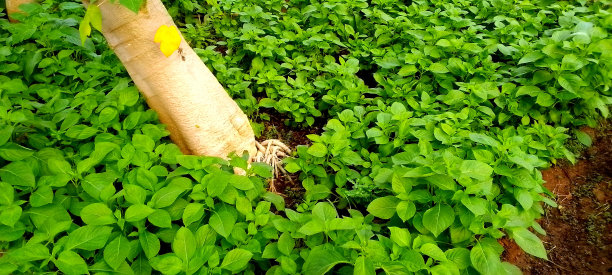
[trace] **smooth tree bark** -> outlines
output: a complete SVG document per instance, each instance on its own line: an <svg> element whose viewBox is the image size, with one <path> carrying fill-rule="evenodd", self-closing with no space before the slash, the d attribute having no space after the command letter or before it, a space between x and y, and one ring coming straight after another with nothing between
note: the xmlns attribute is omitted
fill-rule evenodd
<svg viewBox="0 0 612 275"><path fill-rule="evenodd" d="M231 98L211 72L181 36L180 50L167 57L160 51L159 44L154 42L155 33L161 25L176 26L160 0L147 0L137 14L115 1L96 1L102 16L102 33L110 46L127 70L132 79L145 98L149 106L157 112L162 123L166 124L172 139L185 154L216 156L225 158L233 151L241 156L246 150L252 158L256 154L255 137L248 118ZM12 8L10 12L16 12L15 7L27 2L36 2L33 0L6 0L7 6ZM84 1L85 6L90 3Z"/></svg>
<svg viewBox="0 0 612 275"><path fill-rule="evenodd" d="M154 38L157 30L161 25L176 26L160 0L146 0L140 11L136 13L119 4L108 1L99 1L95 4L99 6L102 16L102 32L111 48L120 59L138 88L145 97L150 107L156 110L162 123L166 124L174 142L187 154L227 157L230 153L235 152L240 155L246 150L252 157L256 151L254 134L248 118L231 98L211 72L181 36L180 50L168 57L164 56Z"/></svg>
<svg viewBox="0 0 612 275"><path fill-rule="evenodd" d="M22 4L33 3L37 1L33 0L6 0L5 3L7 15L8 15L11 22L15 22L17 20L15 20L10 16L13 14L20 12L19 7Z"/></svg>

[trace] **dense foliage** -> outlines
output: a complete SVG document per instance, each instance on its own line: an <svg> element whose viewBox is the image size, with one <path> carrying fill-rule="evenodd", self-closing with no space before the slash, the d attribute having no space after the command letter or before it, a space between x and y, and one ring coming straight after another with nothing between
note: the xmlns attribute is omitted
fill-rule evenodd
<svg viewBox="0 0 612 275"><path fill-rule="evenodd" d="M545 248L533 231L545 234L535 220L544 212L540 201L555 206L552 194L543 188L540 170L560 158L575 158L564 144L575 133L586 144L589 137L573 130L582 125L595 126L600 116L607 117L611 96L612 40L608 34L612 25L609 1L431 1L363 0L307 1L297 0L205 1L178 0L165 2L186 37L239 104L256 121L266 120L270 107L303 127L325 121L324 133L309 136L313 145L298 148L296 158L287 161L287 170L298 173L307 194L297 209L285 209L281 196L266 192L264 178L271 176L268 166L253 164L246 177L231 173L233 167L247 167L244 158L222 159L182 155L132 85L124 69L96 31L82 45L78 26L86 12L79 3L45 1L42 6L30 5L18 24L0 18L0 147L0 251L0 274L58 271L68 274L149 274L153 270L166 274L250 273L261 274L323 274L329 271L344 274L429 274L516 274L519 269L499 259L504 248L495 240L508 235L530 254L546 259ZM143 1L118 1L134 5Z"/></svg>

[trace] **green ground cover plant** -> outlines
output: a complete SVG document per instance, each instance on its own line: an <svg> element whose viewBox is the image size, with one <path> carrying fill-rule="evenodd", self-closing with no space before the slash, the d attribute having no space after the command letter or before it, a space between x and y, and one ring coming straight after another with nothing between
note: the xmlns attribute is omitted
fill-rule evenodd
<svg viewBox="0 0 612 275"><path fill-rule="evenodd" d="M86 12L79 3L47 1L26 7L28 14L14 24L0 18L0 251L0 274L59 272L67 274L230 274L235 273L258 274L414 274L519 274L518 268L499 259L504 249L496 240L508 236L529 254L546 259L546 250L536 234L546 234L535 220L543 214L543 203L555 206L553 195L543 187L540 170L561 159L574 160L574 154L564 146L573 137L588 145L589 137L576 129L609 117L612 53L610 1L430 1L364 0L306 1L298 0L204 1L165 1L186 38L253 121L266 121L269 109L291 118L297 128L324 123L323 133L310 135L312 145L298 147L296 157L286 161L286 170L298 174L307 194L296 209L285 208L282 196L265 191L265 179L272 175L269 166L254 164L248 169L244 157L234 156L230 160L182 155L129 79L123 67L96 31L82 43L78 26ZM247 176L233 175L233 167L246 168Z"/></svg>

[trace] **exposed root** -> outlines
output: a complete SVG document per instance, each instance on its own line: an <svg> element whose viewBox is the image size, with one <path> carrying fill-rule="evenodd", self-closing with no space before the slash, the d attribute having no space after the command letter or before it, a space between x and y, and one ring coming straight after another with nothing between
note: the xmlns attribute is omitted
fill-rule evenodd
<svg viewBox="0 0 612 275"><path fill-rule="evenodd" d="M250 161L257 162L262 162L272 166L273 170L273 178L269 182L269 192L279 193L276 189L275 183L275 179L280 176L284 176L291 182L293 182L291 178L282 166L281 162L283 158L289 156L291 153L291 149L286 145L279 140L275 139L264 140L262 143L256 142L257 152L255 156Z"/></svg>

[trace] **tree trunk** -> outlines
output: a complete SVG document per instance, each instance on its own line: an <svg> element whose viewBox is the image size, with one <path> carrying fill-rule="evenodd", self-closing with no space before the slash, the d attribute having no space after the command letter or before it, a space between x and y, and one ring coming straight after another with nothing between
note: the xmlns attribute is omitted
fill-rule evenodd
<svg viewBox="0 0 612 275"><path fill-rule="evenodd" d="M8 14L10 22L15 22L16 20L11 17L14 13L20 12L19 7L22 4L32 3L37 2L34 0L7 0L5 1L7 16Z"/></svg>
<svg viewBox="0 0 612 275"><path fill-rule="evenodd" d="M145 97L150 107L156 110L162 123L166 124L172 139L185 154L216 156L226 158L231 151L241 155L246 150L252 157L256 151L254 134L247 117L231 98L206 66L182 37L180 50L168 57L164 56L154 39L157 29L163 25L174 26L173 21L160 0L147 0L137 15L122 5L108 1L97 1L102 15L102 32L112 50L116 53L140 91Z"/></svg>

